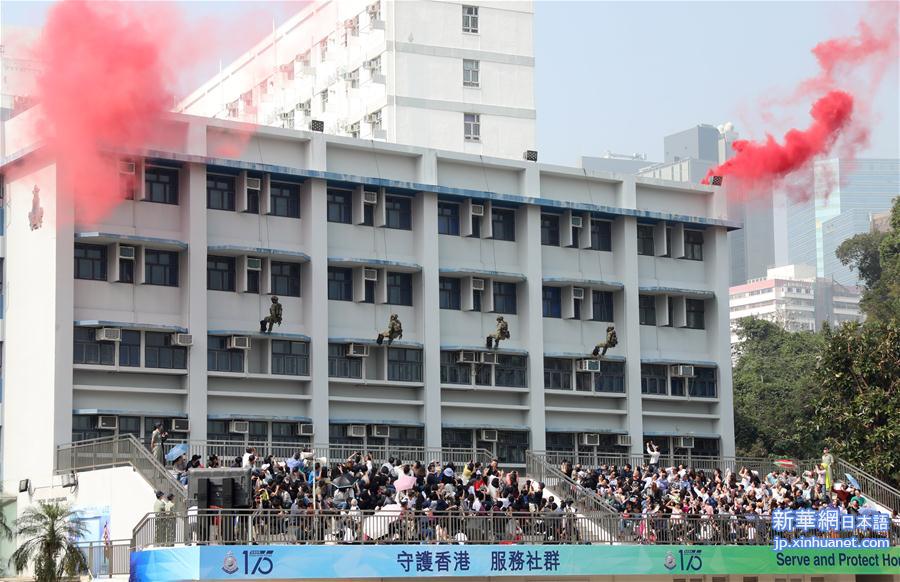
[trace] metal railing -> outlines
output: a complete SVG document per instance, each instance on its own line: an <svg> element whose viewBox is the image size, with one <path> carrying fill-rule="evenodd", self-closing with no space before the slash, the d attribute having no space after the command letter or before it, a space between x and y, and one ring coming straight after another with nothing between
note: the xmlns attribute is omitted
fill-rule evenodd
<svg viewBox="0 0 900 582"><path fill-rule="evenodd" d="M900 512L900 491L841 458L836 458L832 470L833 480L844 480L845 474L849 474L857 480L865 496L892 511Z"/></svg>
<svg viewBox="0 0 900 582"><path fill-rule="evenodd" d="M366 544L404 543L527 544L662 544L771 545L776 534L768 518L757 516L678 516L627 517L602 513L512 513L470 514L460 512L393 511L383 510L351 513L344 511L293 514L289 512L269 510L205 510L192 514L147 514L134 529L133 549L194 544ZM832 532L831 537L888 537L894 545L900 540L900 527L895 522L887 532ZM777 534L789 539L792 534Z"/></svg>
<svg viewBox="0 0 900 582"><path fill-rule="evenodd" d="M156 460L142 443L131 434L94 439L59 445L56 451L56 472L61 473L95 470L123 466L132 466L154 489L175 494L175 503L178 510L184 509L186 494L185 487L176 479L174 475Z"/></svg>
<svg viewBox="0 0 900 582"><path fill-rule="evenodd" d="M737 472L743 467L757 472L763 476L776 469L775 460L780 459L793 461L799 471L813 469L819 461L812 459L799 459L782 456L774 457L739 457L711 456L669 453L661 455L659 461L660 466L683 466L712 473L717 468L723 472L727 469ZM533 451L532 454L557 467L564 461L569 461L573 466L577 464L593 468L603 465L616 465L620 467L626 464L639 467L649 464L649 456L645 454L635 454L614 452L586 451Z"/></svg>
<svg viewBox="0 0 900 582"><path fill-rule="evenodd" d="M613 514L617 513L609 503L594 492L578 484L563 473L560 469L549 464L541 457L526 451L526 473L529 478L544 483L545 487L565 500L571 500L580 512L595 512L605 514Z"/></svg>
<svg viewBox="0 0 900 582"><path fill-rule="evenodd" d="M88 565L88 570L82 574L90 574L91 578L111 577L115 575L129 575L130 565L131 540L112 540L108 546L102 542L77 543L76 547L80 549L83 554Z"/></svg>

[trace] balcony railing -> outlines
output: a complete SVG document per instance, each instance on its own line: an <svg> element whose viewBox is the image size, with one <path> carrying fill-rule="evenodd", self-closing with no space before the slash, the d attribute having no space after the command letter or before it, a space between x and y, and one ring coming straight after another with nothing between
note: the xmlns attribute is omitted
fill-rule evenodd
<svg viewBox="0 0 900 582"><path fill-rule="evenodd" d="M402 543L529 544L661 544L772 545L775 535L768 518L760 516L731 516L627 517L605 513L524 513L500 512L489 514L475 514L459 512L393 511L384 509L355 513L344 511L293 514L274 510L202 510L195 514L147 514L135 529L132 544L135 549L195 544L366 544ZM829 537L887 538L893 546L900 541L900 525L893 523L887 532L860 531L832 532ZM794 537L790 534L781 535L786 538Z"/></svg>

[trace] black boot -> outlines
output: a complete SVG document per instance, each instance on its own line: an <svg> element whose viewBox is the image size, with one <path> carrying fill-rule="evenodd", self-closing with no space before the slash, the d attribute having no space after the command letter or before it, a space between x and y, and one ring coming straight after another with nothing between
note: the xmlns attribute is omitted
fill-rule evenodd
<svg viewBox="0 0 900 582"><path fill-rule="evenodd" d="M486 347L487 349L491 349L492 347L492 338L489 336L487 336L486 339Z"/></svg>
<svg viewBox="0 0 900 582"><path fill-rule="evenodd" d="M592 356L596 358L599 354L599 347L595 347L593 351L592 352Z"/></svg>
<svg viewBox="0 0 900 582"><path fill-rule="evenodd" d="M376 341L376 342L378 345L382 345L384 337L383 334L378 334Z"/></svg>
<svg viewBox="0 0 900 582"><path fill-rule="evenodd" d="M265 333L266 331L266 320L264 319L260 321L260 333Z"/></svg>

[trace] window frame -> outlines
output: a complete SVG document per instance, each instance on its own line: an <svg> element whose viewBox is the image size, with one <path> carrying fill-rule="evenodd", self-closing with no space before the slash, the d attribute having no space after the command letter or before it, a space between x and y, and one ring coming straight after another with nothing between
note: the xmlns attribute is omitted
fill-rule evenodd
<svg viewBox="0 0 900 582"><path fill-rule="evenodd" d="M309 376L309 343L304 341L288 340L279 340L273 339L270 346L271 370L271 375L292 376L298 376L302 377ZM286 348L288 351L276 351L276 348Z"/></svg>
<svg viewBox="0 0 900 582"><path fill-rule="evenodd" d="M514 209L492 207L491 211L492 233L492 239L514 242L516 239L516 213Z"/></svg>
<svg viewBox="0 0 900 582"><path fill-rule="evenodd" d="M80 365L111 366L115 366L117 361L116 346L115 342L101 342L96 340L96 328L90 327L76 326L73 330L73 364Z"/></svg>
<svg viewBox="0 0 900 582"><path fill-rule="evenodd" d="M166 332L149 332L144 332L144 342L143 359L145 368L158 369L187 370L187 348L183 346L175 346L171 345L171 334ZM170 365L161 365L167 363ZM156 340L160 340L159 344Z"/></svg>
<svg viewBox="0 0 900 582"><path fill-rule="evenodd" d="M438 216L437 220L438 224L438 234L453 236L460 236L460 209L459 204L447 202L438 202Z"/></svg>
<svg viewBox="0 0 900 582"><path fill-rule="evenodd" d="M471 142L481 142L481 133L480 114L476 113L464 113L464 141Z"/></svg>
<svg viewBox="0 0 900 582"><path fill-rule="evenodd" d="M359 380L363 379L363 362L361 358L353 358L346 355L347 345L338 343L328 343L328 378L335 378L355 379Z"/></svg>
<svg viewBox="0 0 900 582"><path fill-rule="evenodd" d="M641 363L641 394L664 396L668 396L668 366L660 364L645 364Z"/></svg>
<svg viewBox="0 0 900 582"><path fill-rule="evenodd" d="M206 182L207 204L207 209L226 211L235 211L236 207L235 203L236 199L236 177L232 175L218 174L207 173Z"/></svg>
<svg viewBox="0 0 900 582"><path fill-rule="evenodd" d="M470 5L462 5L462 32L468 34L479 34L479 7Z"/></svg>
<svg viewBox="0 0 900 582"><path fill-rule="evenodd" d="M540 218L541 234L541 246L560 246L560 216L548 213L542 213Z"/></svg>
<svg viewBox="0 0 900 582"><path fill-rule="evenodd" d="M389 195L385 195L384 199L385 211L385 228L400 230L412 230L412 199L405 196Z"/></svg>
<svg viewBox="0 0 900 582"><path fill-rule="evenodd" d="M144 169L144 201L154 203L173 205L179 205L179 188L180 172L179 168L175 168L163 166L147 165ZM158 183L161 191L156 190L151 186ZM158 179L164 176L168 177L168 181L162 181ZM158 180L151 180L150 177L156 177Z"/></svg>
<svg viewBox="0 0 900 582"><path fill-rule="evenodd" d="M562 296L560 287L542 286L542 317L547 318L553 318L562 319Z"/></svg>
<svg viewBox="0 0 900 582"><path fill-rule="evenodd" d="M463 86L469 88L480 88L480 61L476 59L466 59L462 59L463 67Z"/></svg>
<svg viewBox="0 0 900 582"><path fill-rule="evenodd" d="M333 301L353 301L353 270L349 268L328 266L328 300ZM336 275L341 275L340 279Z"/></svg>
<svg viewBox="0 0 900 582"><path fill-rule="evenodd" d="M326 206L327 222L342 224L352 224L352 202L353 194L351 191L329 187L326 194Z"/></svg>
<svg viewBox="0 0 900 582"><path fill-rule="evenodd" d="M386 272L386 304L406 306L413 306L413 285L411 273L393 272Z"/></svg>
<svg viewBox="0 0 900 582"><path fill-rule="evenodd" d="M300 210L300 184L298 183L271 181L269 189L269 215L274 216L298 219L301 217ZM280 193L276 196L276 189Z"/></svg>
<svg viewBox="0 0 900 582"><path fill-rule="evenodd" d="M637 254L640 256L655 256L654 228L653 225L639 224L637 226Z"/></svg>
<svg viewBox="0 0 900 582"><path fill-rule="evenodd" d="M302 271L301 264L290 262L270 260L270 294L281 297L301 297L302 275ZM276 273L276 269L280 270L286 268L290 271L287 273Z"/></svg>
<svg viewBox="0 0 900 582"><path fill-rule="evenodd" d="M454 310L458 311L461 310L461 279L450 277L439 277L439 309Z"/></svg>
<svg viewBox="0 0 900 582"><path fill-rule="evenodd" d="M703 261L703 248L704 240L703 231L695 230L690 230L684 229L684 255L683 260ZM689 237L695 239L689 241Z"/></svg>
<svg viewBox="0 0 900 582"><path fill-rule="evenodd" d="M419 383L423 382L423 365L424 359L423 350L412 348L405 348L389 347L387 350L387 367L386 376L388 381L403 382L412 382Z"/></svg>
<svg viewBox="0 0 900 582"><path fill-rule="evenodd" d="M607 322L611 323L615 321L614 296L612 291L598 290L592 290L591 294L592 308L592 321ZM607 315L608 308L609 319L601 316Z"/></svg>
<svg viewBox="0 0 900 582"><path fill-rule="evenodd" d="M207 290L213 291L232 292L236 292L236 258L225 256L207 255ZM212 285L214 280L217 282L217 286ZM224 266L224 269L218 268Z"/></svg>
<svg viewBox="0 0 900 582"><path fill-rule="evenodd" d="M597 219L592 219L590 227L591 245L591 250L610 252L612 251L612 221ZM606 225L604 234L602 225Z"/></svg>
<svg viewBox="0 0 900 582"><path fill-rule="evenodd" d="M657 325L656 312L656 297L652 295L639 295L639 325L655 326Z"/></svg>
<svg viewBox="0 0 900 582"><path fill-rule="evenodd" d="M207 340L207 372L241 373L245 372L246 363L245 350L231 349L227 347L229 338L225 336L208 335Z"/></svg>
<svg viewBox="0 0 900 582"><path fill-rule="evenodd" d="M144 284L158 286L175 287L179 287L180 263L180 253L176 251L170 251L144 248ZM172 261L167 264L159 261L164 257L168 257Z"/></svg>
<svg viewBox="0 0 900 582"><path fill-rule="evenodd" d="M99 281L108 281L108 247L104 245L100 245L84 243L75 243L74 247L73 256L74 265L73 272L74 279L80 280ZM80 275L82 270L81 265L90 266L90 276L85 277ZM100 257L90 257L86 254L94 252L98 253ZM83 252L85 256L78 257L79 252Z"/></svg>
<svg viewBox="0 0 900 582"><path fill-rule="evenodd" d="M685 328L701 330L705 329L705 301L702 299L685 298ZM699 304L699 309L697 308Z"/></svg>
<svg viewBox="0 0 900 582"><path fill-rule="evenodd" d="M514 282L508 282L494 281L492 286L493 288L494 312L498 314L504 314L515 315L517 312L517 297L518 285Z"/></svg>

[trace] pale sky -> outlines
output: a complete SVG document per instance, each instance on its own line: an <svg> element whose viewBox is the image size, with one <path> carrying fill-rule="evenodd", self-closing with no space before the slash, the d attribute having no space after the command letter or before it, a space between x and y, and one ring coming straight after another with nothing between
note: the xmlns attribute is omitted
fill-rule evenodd
<svg viewBox="0 0 900 582"><path fill-rule="evenodd" d="M742 137L757 138L769 132L780 138L792 123L804 128L807 122L806 103L792 111L775 111L775 125L764 124L758 104L762 98L775 94L786 94L797 81L814 75L817 69L809 50L822 39L852 34L863 4L858 2L570 2L541 0L534 2L535 16L536 97L538 146L542 161L575 165L582 155L600 155L608 150L619 153L646 153L651 160L662 160L662 136L702 123L718 124L731 120ZM871 144L862 157L900 157L900 95L896 64L878 91L872 105L878 122L872 129ZM268 23L282 20L302 6L303 2L195 2L181 2L189 18L203 19L208 16L245 18L248 13ZM0 20L3 26L41 27L51 2L0 2ZM201 66L198 81L217 70L218 62ZM259 39L236 43L231 59Z"/></svg>

